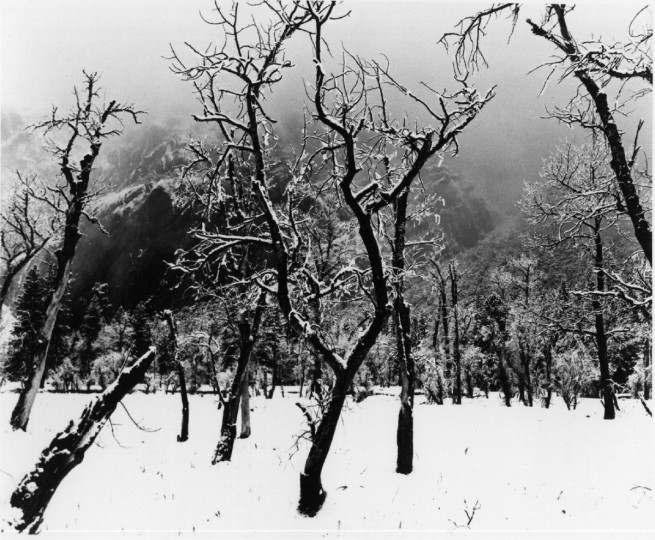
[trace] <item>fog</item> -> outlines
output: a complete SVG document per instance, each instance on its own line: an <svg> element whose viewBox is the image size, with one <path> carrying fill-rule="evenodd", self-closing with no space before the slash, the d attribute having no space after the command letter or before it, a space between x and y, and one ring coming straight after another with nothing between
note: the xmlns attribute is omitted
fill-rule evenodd
<svg viewBox="0 0 655 540"><path fill-rule="evenodd" d="M1 7L1 95L3 112L14 111L29 119L47 114L52 104L63 107L70 105L72 86L80 82L82 69L99 72L111 98L134 103L149 113L143 123L166 123L199 110L189 87L170 71L170 46L183 51L185 41L203 48L217 38L217 27L202 22L199 11L211 18L212 0L118 0L110 1L58 0L3 0ZM524 18L540 18L543 6L527 5L508 45L511 23L501 18L490 23L483 47L489 66L472 79L481 91L497 84L497 96L461 139L461 151L456 166L467 180L477 185L499 212L512 211L524 180L535 180L543 158L564 137L571 136L571 131L552 120L541 120L547 106L566 103L574 88L570 85L558 86L554 80L541 96L545 72L527 73L549 59L553 51L544 40L530 35ZM453 87L451 57L437 42L442 34L451 30L459 19L485 6L474 2L396 1L380 2L348 1L342 10L351 9L350 17L331 25L327 38L336 56L342 47L363 57L381 58L382 52L389 58L393 75L409 86L416 89L420 80L438 88ZM312 78L310 40L305 36L299 36L289 45L288 56L296 65L268 103L268 109L283 130L293 132L300 117L304 78ZM570 26L576 35L621 40L639 4L617 3L611 4L582 4L570 15ZM623 124L628 133L640 117L651 118L649 98L641 101L636 111ZM650 125L643 143L650 149ZM399 115L406 111L398 104Z"/></svg>

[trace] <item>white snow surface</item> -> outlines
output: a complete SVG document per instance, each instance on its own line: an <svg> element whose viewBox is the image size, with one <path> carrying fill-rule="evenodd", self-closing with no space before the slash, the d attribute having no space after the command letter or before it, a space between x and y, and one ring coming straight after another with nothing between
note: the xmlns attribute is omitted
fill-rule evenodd
<svg viewBox="0 0 655 540"><path fill-rule="evenodd" d="M308 449L306 442L294 449L295 438L304 429L304 418L295 404L298 394L281 398L278 391L274 399L251 398L252 437L236 440L232 462L210 465L221 419L215 395L190 396L190 440L182 444L176 441L181 416L179 395L131 393L124 401L132 416L153 433L137 429L119 405L113 417L113 432L107 424L83 461L61 484L44 516L43 531L168 531L173 532L244 531L300 531L339 535L344 532L429 530L518 531L649 531L655 529L655 423L636 400L623 400L616 421L604 421L598 400L583 400L576 411L567 411L559 398L550 409L528 408L516 403L506 409L497 395L465 401L462 406L425 404L420 396L415 407L415 470L410 476L395 474L398 399L391 395L371 397L359 404L347 403L323 473L323 485L329 494L323 508L315 518L300 517L296 511L299 477ZM37 398L27 433L11 431L7 421L18 394L0 392L0 436L0 518L13 515L8 499L20 480L35 464L41 451L90 401L90 395L41 393ZM469 526L467 515L477 508Z"/></svg>

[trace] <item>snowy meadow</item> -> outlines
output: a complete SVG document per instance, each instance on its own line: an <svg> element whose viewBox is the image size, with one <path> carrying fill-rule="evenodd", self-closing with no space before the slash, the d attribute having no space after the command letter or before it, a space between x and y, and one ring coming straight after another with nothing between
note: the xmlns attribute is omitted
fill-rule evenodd
<svg viewBox="0 0 655 540"><path fill-rule="evenodd" d="M395 449L397 396L377 395L346 405L325 470L325 488L328 494L322 511L314 518L300 517L296 511L298 478L308 446L296 438L307 428L289 387L284 397L252 398L252 437L236 440L233 461L210 465L221 415L215 395L191 396L190 440L182 444L176 441L179 395L132 393L123 401L132 416L146 432L136 427L120 406L80 465L64 480L46 512L42 531L270 531L453 530L461 527L476 531L643 530L655 528L655 471L651 464L655 449L655 428L638 401L622 401L616 422L604 422L599 400L583 399L575 411L568 411L559 398L550 409L515 406L507 409L497 395L465 401L461 407L428 405L419 397L415 411L415 471L409 476L395 474ZM9 496L22 476L30 470L51 438L82 410L90 395L42 394L27 433L3 427L0 481L1 516L10 516ZM8 416L15 394L4 392L0 396L3 418Z"/></svg>

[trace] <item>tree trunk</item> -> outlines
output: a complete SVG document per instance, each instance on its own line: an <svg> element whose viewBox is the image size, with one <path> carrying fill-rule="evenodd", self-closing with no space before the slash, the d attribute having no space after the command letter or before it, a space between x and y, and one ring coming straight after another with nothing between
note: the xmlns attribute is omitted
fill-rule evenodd
<svg viewBox="0 0 655 540"><path fill-rule="evenodd" d="M650 360L651 356L651 351L650 349L651 343L649 339L646 339L645 343L644 354L644 375L643 394L644 400L650 399L651 392L652 380L651 364Z"/></svg>
<svg viewBox="0 0 655 540"><path fill-rule="evenodd" d="M300 476L300 494L298 510L302 515L315 516L322 506L326 496L321 480L321 473L332 442L352 377L347 372L337 375L329 403L317 429L304 469Z"/></svg>
<svg viewBox="0 0 655 540"><path fill-rule="evenodd" d="M459 327L458 308L458 278L455 266L452 262L449 267L449 271L451 280L451 305L453 325L453 359L455 366L455 370L453 394L453 404L461 405L462 401L462 386L461 363Z"/></svg>
<svg viewBox="0 0 655 540"><path fill-rule="evenodd" d="M503 394L503 398L506 406L509 407L511 406L512 391L510 378L509 377L502 354L498 354L499 363L498 364L497 377L501 390Z"/></svg>
<svg viewBox="0 0 655 540"><path fill-rule="evenodd" d="M466 368L465 373L465 377L467 393L467 397L471 400L474 396L474 390L472 376L470 369L471 368Z"/></svg>
<svg viewBox="0 0 655 540"><path fill-rule="evenodd" d="M303 391L305 375L305 358L301 351L299 351L299 361L301 374L300 378L299 389L299 397L303 397Z"/></svg>
<svg viewBox="0 0 655 540"><path fill-rule="evenodd" d="M410 334L410 308L405 303L403 298L399 297L396 301L397 341L397 347L399 356L401 388L400 401L401 402L398 419L397 436L397 465L396 472L402 474L410 474L413 469L413 409L416 377L414 362L411 349Z"/></svg>
<svg viewBox="0 0 655 540"><path fill-rule="evenodd" d="M251 326L249 319L249 310L244 310L239 325L240 352L237 367L227 400L225 402L219 440L211 464L216 464L222 461L230 461L233 450L237 427L236 427L243 381L248 379L247 374L251 355L259 333L259 329L266 301L266 291L261 291L257 299Z"/></svg>
<svg viewBox="0 0 655 540"><path fill-rule="evenodd" d="M224 403L222 420L220 434L220 438L218 443L212 460L212 464L216 464L222 461L230 461L232 455L237 428L237 422L240 400L240 393L236 392L235 394L231 394Z"/></svg>
<svg viewBox="0 0 655 540"><path fill-rule="evenodd" d="M62 300L66 290L72 257L67 261L63 262L63 269L57 273L55 288L51 296L45 315L45 319L38 333L38 343L34 356L30 375L23 386L20 393L19 398L12 413L10 423L14 430L19 429L25 431L27 426L33 405L45 372L47 355L50 341ZM59 260L62 252L57 251Z"/></svg>
<svg viewBox="0 0 655 540"><path fill-rule="evenodd" d="M521 349L522 371L524 379L525 389L527 396L527 404L529 407L533 407L533 394L532 381L530 367L531 358L530 355L529 346L526 343Z"/></svg>
<svg viewBox="0 0 655 540"><path fill-rule="evenodd" d="M397 433L397 463L396 472L402 474L410 474L413 469L413 410L416 379L414 360L412 355L411 336L411 317L409 305L404 300L405 241L409 190L404 190L400 195L394 206L395 214L395 227L392 265L396 274L396 298L394 304L395 309L394 317L396 324L396 346L399 368L401 389Z"/></svg>
<svg viewBox="0 0 655 540"><path fill-rule="evenodd" d="M178 359L178 345L177 326L171 310L164 310L164 317L168 325L172 349L173 358L177 373L181 399L182 411L181 429L180 433L177 437L177 442L184 442L188 440L189 412L189 405L186 386L184 364Z"/></svg>
<svg viewBox="0 0 655 540"><path fill-rule="evenodd" d="M613 383L610 377L607 342L607 338L602 304L596 295L592 301L592 307L595 313L595 329L599 363L604 410L604 420L615 419L615 401L613 389ZM603 262L603 248L601 234L601 218L596 216L595 223L595 232L594 236L595 250L595 256L596 282L597 290L601 292L605 290L605 286Z"/></svg>
<svg viewBox="0 0 655 540"><path fill-rule="evenodd" d="M155 348L151 347L147 352L130 367L124 370L105 392L91 400L77 421L71 421L66 429L55 436L50 444L43 452L34 469L23 478L11 497L10 502L12 506L20 511L22 515L12 525L19 531L26 530L30 533L36 533L42 521L44 513L52 497L60 484L69 472L83 461L86 452L91 446L104 425L114 411L117 405L124 397L144 376L155 355Z"/></svg>
<svg viewBox="0 0 655 540"><path fill-rule="evenodd" d="M543 402L545 408L549 408L551 403L552 397L551 369L552 367L552 349L548 344L544 351L545 368L546 386L546 395Z"/></svg>
<svg viewBox="0 0 655 540"><path fill-rule="evenodd" d="M189 403L186 389L186 385L184 367L183 363L178 361L176 364L180 389L182 409L181 430L177 438L177 442L184 442L188 440L189 426Z"/></svg>
<svg viewBox="0 0 655 540"><path fill-rule="evenodd" d="M250 414L249 391L249 375L247 371L244 375L241 385L241 399L240 403L241 411L241 427L240 438L248 438L251 434Z"/></svg>

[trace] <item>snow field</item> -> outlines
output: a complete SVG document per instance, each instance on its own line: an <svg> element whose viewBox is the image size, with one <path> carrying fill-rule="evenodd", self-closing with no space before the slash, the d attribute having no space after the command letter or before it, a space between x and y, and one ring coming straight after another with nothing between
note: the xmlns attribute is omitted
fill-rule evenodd
<svg viewBox="0 0 655 540"><path fill-rule="evenodd" d="M110 425L105 427L83 461L63 482L46 510L43 531L276 531L451 530L467 526L474 531L507 530L655 530L655 468L655 424L637 401L625 400L615 421L602 421L602 408L597 400L583 400L576 411L568 411L558 398L551 409L527 408L516 403L508 410L495 393L488 399L465 400L462 406L424 404L420 396L415 407L415 471L406 477L395 473L398 402L394 396L373 396L359 404L347 403L323 473L323 484L329 495L322 510L314 519L296 514L299 476L309 446L303 442L295 449L296 436L305 429L302 414L295 404L298 395L251 398L253 435L248 439L236 441L232 462L210 466L221 420L215 396L190 396L190 440L182 444L176 441L181 416L179 395L133 393L123 401L134 418L150 432L137 429L119 405ZM9 497L24 474L32 468L44 446L72 419L77 417L92 396L80 394L39 394L27 433L11 431L7 422L17 394L1 392L0 518L10 516Z"/></svg>

